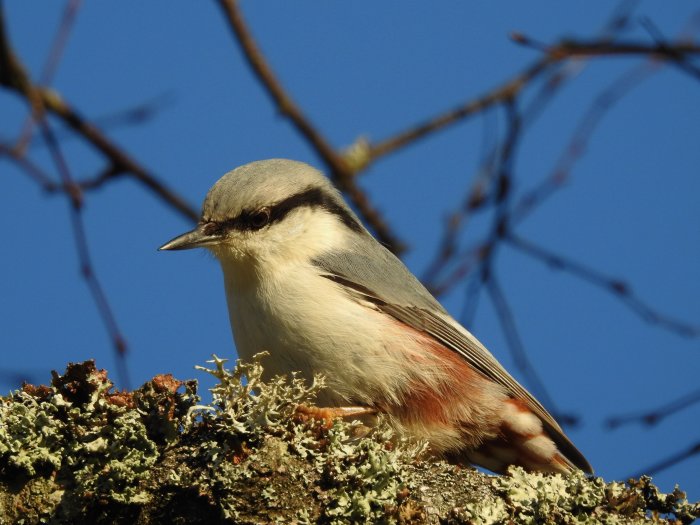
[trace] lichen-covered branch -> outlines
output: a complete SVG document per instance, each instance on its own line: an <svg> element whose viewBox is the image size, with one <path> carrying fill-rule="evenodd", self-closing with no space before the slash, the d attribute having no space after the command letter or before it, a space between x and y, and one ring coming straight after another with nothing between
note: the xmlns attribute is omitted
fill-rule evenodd
<svg viewBox="0 0 700 525"><path fill-rule="evenodd" d="M202 369L217 377L212 403L201 404L196 392L196 381L179 382L169 375L159 375L134 392L113 392L108 376L91 362L70 365L64 375L54 373L51 386L28 386L0 400L0 523L166 523L249 524L283 522L296 523L647 523L690 522L700 514L700 504L689 504L680 490L662 495L646 476L623 484L577 474L570 476L531 474L513 468L506 477L491 476L426 458L424 445L401 441L382 420L370 430L357 422L315 422L294 417L298 404L310 402L323 385L320 379L310 387L295 377L263 381L260 361L226 370L225 361L215 357L213 369Z"/></svg>

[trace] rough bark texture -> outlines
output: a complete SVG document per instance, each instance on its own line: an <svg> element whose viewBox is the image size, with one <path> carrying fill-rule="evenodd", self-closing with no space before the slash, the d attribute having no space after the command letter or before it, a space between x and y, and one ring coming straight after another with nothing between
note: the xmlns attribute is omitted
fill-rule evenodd
<svg viewBox="0 0 700 525"><path fill-rule="evenodd" d="M64 375L54 373L51 386L27 386L0 401L0 524L21 523L227 524L292 523L641 523L692 522L700 513L700 504L689 504L680 490L664 495L646 477L623 484L577 474L569 476L530 474L515 468L506 476L492 476L424 458L425 446L399 441L381 420L371 431L360 424L337 421L331 425L295 418L295 406L312 401L321 381L309 388L296 378L280 378L264 383L259 362L226 370L223 361L215 357L212 373L219 379L210 405L197 405L196 381L180 382L168 375L158 376L134 392L114 392L105 372L96 369L93 362L70 365Z"/></svg>

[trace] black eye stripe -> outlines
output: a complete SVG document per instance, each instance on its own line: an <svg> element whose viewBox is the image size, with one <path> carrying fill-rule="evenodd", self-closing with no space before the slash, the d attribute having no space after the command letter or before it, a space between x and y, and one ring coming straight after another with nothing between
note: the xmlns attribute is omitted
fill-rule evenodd
<svg viewBox="0 0 700 525"><path fill-rule="evenodd" d="M340 218L347 227L354 231L360 232L364 229L353 215L320 188L311 188L303 192L291 196L269 207L269 219L265 225L281 221L293 210L301 207L322 208ZM215 223L209 223L211 234L219 234L226 230L233 229L243 231L253 231L261 228L255 219L260 209L244 210L238 217Z"/></svg>

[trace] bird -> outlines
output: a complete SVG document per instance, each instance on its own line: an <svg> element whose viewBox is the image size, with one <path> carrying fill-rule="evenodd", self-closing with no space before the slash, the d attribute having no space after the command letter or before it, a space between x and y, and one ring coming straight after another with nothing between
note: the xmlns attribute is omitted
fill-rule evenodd
<svg viewBox="0 0 700 525"><path fill-rule="evenodd" d="M398 433L428 443L429 451L437 457L462 465L475 465L502 474L513 464L530 471L566 474L578 470L592 474L590 464L540 402L518 383L474 335L458 323L395 255L375 239L324 173L305 163L284 158L253 161L224 174L207 193L197 227L165 243L159 250L208 249L221 264L232 333L239 357L247 361L262 350L270 353L264 362L265 373L271 376L296 372L309 381L317 374L324 376L327 387L316 400L318 406L335 407L333 414L383 413Z"/></svg>

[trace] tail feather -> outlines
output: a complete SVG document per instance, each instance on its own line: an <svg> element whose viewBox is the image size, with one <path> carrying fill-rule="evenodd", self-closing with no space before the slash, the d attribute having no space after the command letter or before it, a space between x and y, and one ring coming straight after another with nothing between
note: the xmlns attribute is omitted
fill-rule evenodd
<svg viewBox="0 0 700 525"><path fill-rule="evenodd" d="M504 473L510 465L517 465L529 470L562 473L568 473L576 469L591 472L591 467L560 429L549 426L534 414L525 403L517 399L511 398L505 401L501 416L500 427L496 437L485 442L475 450L464 453L468 460L495 472Z"/></svg>

